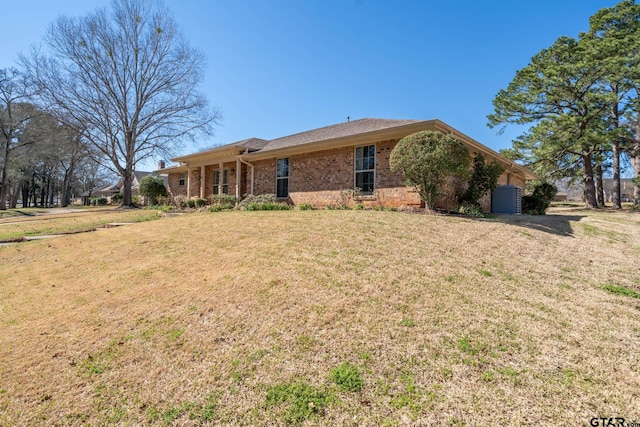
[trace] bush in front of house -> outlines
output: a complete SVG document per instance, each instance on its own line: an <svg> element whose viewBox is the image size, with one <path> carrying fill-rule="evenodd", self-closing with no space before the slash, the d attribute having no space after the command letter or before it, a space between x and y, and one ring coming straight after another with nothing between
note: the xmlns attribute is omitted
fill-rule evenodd
<svg viewBox="0 0 640 427"><path fill-rule="evenodd" d="M447 180L452 177L466 178L470 173L469 165L471 160L468 150L464 144L453 135L432 131L421 131L402 138L390 153L390 166L392 171L401 172L404 176L408 185L414 186L427 209L433 209L436 202L441 196Z"/></svg>
<svg viewBox="0 0 640 427"><path fill-rule="evenodd" d="M522 214L539 215L545 215L547 210L557 191L557 187L551 184L543 182L535 186L532 194L523 196L522 199Z"/></svg>
<svg viewBox="0 0 640 427"><path fill-rule="evenodd" d="M90 198L90 202L91 206L103 206L107 205L108 201L107 198L103 197L95 197L91 199Z"/></svg>
<svg viewBox="0 0 640 427"><path fill-rule="evenodd" d="M275 194L264 194L260 195L248 195L238 204L242 208L248 204L252 204L259 203L257 204L266 203L278 203L278 199Z"/></svg>
<svg viewBox="0 0 640 427"><path fill-rule="evenodd" d="M116 193L111 196L111 203L114 204L119 204L122 202L123 198L123 197L122 193Z"/></svg>
<svg viewBox="0 0 640 427"><path fill-rule="evenodd" d="M263 203L249 203L244 205L243 210L248 211L258 211L279 210L289 210L292 208L289 204L281 202L265 202Z"/></svg>
<svg viewBox="0 0 640 427"><path fill-rule="evenodd" d="M289 204L279 201L275 194L265 194L261 195L247 195L239 204L240 209L247 211L272 210L289 210L292 208Z"/></svg>
<svg viewBox="0 0 640 427"><path fill-rule="evenodd" d="M497 187L499 178L504 171L504 167L495 162L486 163L482 154L478 153L473 160L472 173L469 179L467 189L463 194L461 200L464 205L479 205L479 200L485 195Z"/></svg>
<svg viewBox="0 0 640 427"><path fill-rule="evenodd" d="M140 195L144 196L146 201L148 205L154 205L158 204L158 196L167 196L167 191L164 182L163 178L158 176L148 175L141 179L139 186L139 191Z"/></svg>
<svg viewBox="0 0 640 427"><path fill-rule="evenodd" d="M213 194L208 197L210 207L210 211L215 212L224 210L228 210L235 209L238 199L234 196L226 194Z"/></svg>

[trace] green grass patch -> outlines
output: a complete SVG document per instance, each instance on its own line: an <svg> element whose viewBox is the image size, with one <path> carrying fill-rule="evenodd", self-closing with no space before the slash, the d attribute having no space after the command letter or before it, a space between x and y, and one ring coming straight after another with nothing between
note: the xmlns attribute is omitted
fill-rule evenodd
<svg viewBox="0 0 640 427"><path fill-rule="evenodd" d="M632 289L626 288L626 287L608 284L603 286L603 290L604 289L611 293L616 295L620 295L640 299L640 293Z"/></svg>
<svg viewBox="0 0 640 427"><path fill-rule="evenodd" d="M333 369L331 373L333 380L342 390L356 392L362 390L363 381L360 372L357 367L347 362L345 362Z"/></svg>
<svg viewBox="0 0 640 427"><path fill-rule="evenodd" d="M292 383L282 383L271 387L267 392L265 403L266 407L275 407L284 406L282 414L284 421L288 424L297 424L314 417L318 417L322 414L324 407L328 405L332 400L330 394L325 391L304 382L296 382Z"/></svg>

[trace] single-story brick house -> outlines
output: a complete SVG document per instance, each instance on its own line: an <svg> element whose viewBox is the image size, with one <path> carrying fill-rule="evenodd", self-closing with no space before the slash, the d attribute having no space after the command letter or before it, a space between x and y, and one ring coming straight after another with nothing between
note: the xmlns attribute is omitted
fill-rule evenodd
<svg viewBox="0 0 640 427"><path fill-rule="evenodd" d="M471 153L482 153L487 161L496 161L506 168L499 180L499 185L519 186L524 191L525 180L537 178L531 172L439 120L420 121L416 120L359 119L270 140L252 138L172 159L177 165L155 171L168 176L168 186L171 194L205 198L212 194L229 194L242 197L248 194L275 194L284 201L295 204L309 203L317 207L336 205L345 189L360 189L359 201L366 206L400 207L422 205L416 189L406 186L403 176L390 170L389 159L392 150L400 139L415 132L429 130L452 134L466 144ZM481 202L486 211L490 210L491 200L489 195Z"/></svg>

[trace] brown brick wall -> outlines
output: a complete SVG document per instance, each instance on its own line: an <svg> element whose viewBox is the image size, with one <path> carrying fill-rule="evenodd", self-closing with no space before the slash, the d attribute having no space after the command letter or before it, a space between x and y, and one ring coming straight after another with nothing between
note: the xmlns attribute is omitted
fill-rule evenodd
<svg viewBox="0 0 640 427"><path fill-rule="evenodd" d="M354 166L355 146L295 155L289 157L289 198L293 204L309 203L317 207L323 207L329 205L338 205L342 203L341 189L354 190ZM389 155L398 140L376 142L376 190L374 195L361 197L357 200L368 207L378 206L411 206L420 205L420 200L416 192L412 189L404 186L402 174L391 172L389 168ZM276 158L255 162L255 194L274 194L276 190Z"/></svg>
<svg viewBox="0 0 640 427"><path fill-rule="evenodd" d="M181 195L186 195L187 190L186 179L186 172L185 175L185 184L181 186L179 184L179 173L168 174L168 182L169 190L170 194L174 196Z"/></svg>
<svg viewBox="0 0 640 427"><path fill-rule="evenodd" d="M290 177L289 182L289 201L294 204L309 203L317 207L324 207L330 205L339 205L343 202L342 189L354 190L354 168L355 146L289 156ZM389 165L389 157L398 140L388 140L376 142L375 191L373 195L360 196L356 201L368 207L390 207L421 206L421 201L414 188L405 186L402 174L391 172ZM254 162L254 194L276 194L276 158ZM229 194L235 195L235 183L239 180L241 197L251 193L251 168L242 163L241 170L229 175ZM446 208L453 208L457 203L453 194L461 183L449 183L447 193L437 205ZM220 167L216 164L205 167L205 197L211 195L213 190L213 175ZM499 185L519 185L524 190L524 178L505 172L499 179ZM191 197L198 197L200 193L200 167L191 170ZM187 185L178 186L178 174L169 174L169 185L173 194L186 194ZM490 211L491 198L489 194L479 201L484 210ZM230 162L223 165L224 169L236 169L236 162Z"/></svg>

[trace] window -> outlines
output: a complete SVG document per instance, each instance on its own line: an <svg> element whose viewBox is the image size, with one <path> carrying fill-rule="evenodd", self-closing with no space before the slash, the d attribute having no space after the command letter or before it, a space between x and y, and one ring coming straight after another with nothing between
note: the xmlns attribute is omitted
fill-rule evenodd
<svg viewBox="0 0 640 427"><path fill-rule="evenodd" d="M370 146L356 147L355 152L355 187L360 189L363 194L372 194L374 190L375 155L375 145L368 145Z"/></svg>
<svg viewBox="0 0 640 427"><path fill-rule="evenodd" d="M179 184L180 186L184 186L185 184L185 173L180 173L179 176Z"/></svg>
<svg viewBox="0 0 640 427"><path fill-rule="evenodd" d="M213 174L213 194L220 194L219 190L220 188L220 175L219 170L215 170ZM228 170L223 170L222 195L223 194L229 194Z"/></svg>
<svg viewBox="0 0 640 427"><path fill-rule="evenodd" d="M284 158L282 159L277 159L276 170L276 196L279 198L287 198L289 190L289 158Z"/></svg>

